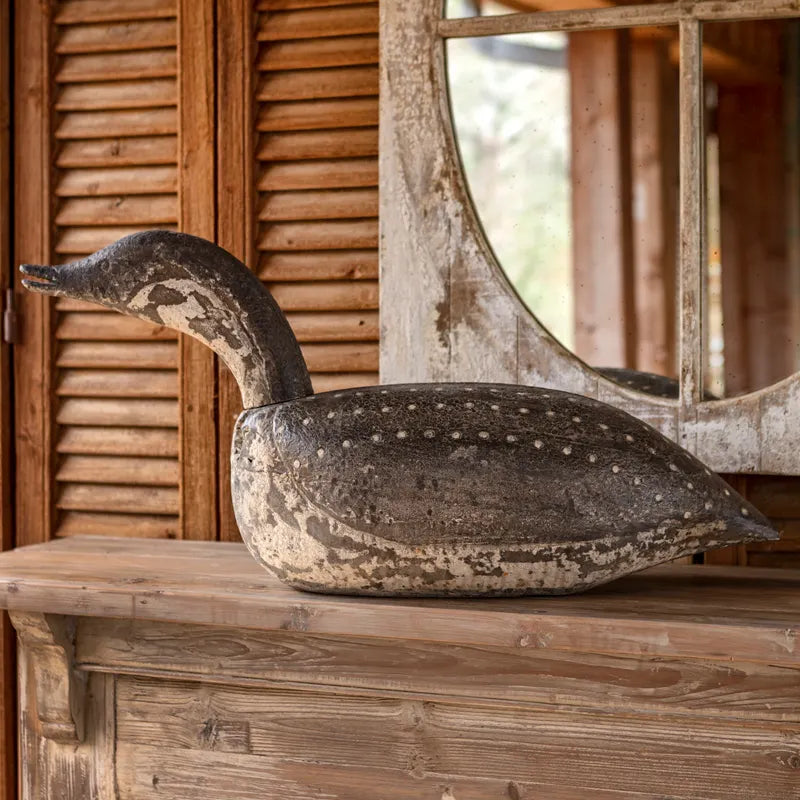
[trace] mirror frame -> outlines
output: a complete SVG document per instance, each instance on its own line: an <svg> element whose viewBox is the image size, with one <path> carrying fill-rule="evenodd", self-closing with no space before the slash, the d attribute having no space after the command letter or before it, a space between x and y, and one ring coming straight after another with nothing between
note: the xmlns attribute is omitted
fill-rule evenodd
<svg viewBox="0 0 800 800"><path fill-rule="evenodd" d="M409 0L381 3L380 170L380 308L381 312L380 371L383 383L477 381L534 385L583 394L624 409L682 445L717 472L800 475L800 372L759 391L729 399L710 401L702 399L701 288L704 247L701 30L703 20L799 17L795 0L700 0L692 5L615 6L577 11L520 13L494 17L443 19L443 0ZM634 391L604 378L554 339L521 301L489 248L466 187L454 136L447 85L445 42L450 37L546 30L587 30L645 24L680 25L680 152L680 287L680 400L661 398Z"/></svg>

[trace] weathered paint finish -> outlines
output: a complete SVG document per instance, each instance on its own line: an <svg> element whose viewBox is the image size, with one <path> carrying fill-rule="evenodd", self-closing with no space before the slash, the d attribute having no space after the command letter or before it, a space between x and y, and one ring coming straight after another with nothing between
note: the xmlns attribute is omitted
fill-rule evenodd
<svg viewBox="0 0 800 800"><path fill-rule="evenodd" d="M257 559L290 585L307 590L382 595L450 595L560 594L584 590L636 570L694 552L737 542L777 536L761 515L704 466L644 423L621 411L588 398L521 386L441 384L381 387L322 394L294 402L244 412L237 425L232 454L234 508L243 537Z"/></svg>
<svg viewBox="0 0 800 800"><path fill-rule="evenodd" d="M491 252L469 198L459 164L448 103L444 35L476 35L536 29L537 25L564 29L614 27L640 13L649 25L687 14L710 19L724 16L797 14L792 3L760 3L748 9L732 3L703 3L689 10L664 6L638 9L616 8L442 20L441 3L429 0L381 4L381 144L381 379L383 383L492 380L548 387L590 396L621 408L652 425L719 472L800 473L800 374L753 394L726 400L699 402L700 364L686 353L684 375L693 384L684 404L675 398L656 396L616 383L589 367L553 338L522 303ZM688 282L697 271L692 260L703 247L699 226L684 252ZM691 220L698 188L684 196L684 215ZM686 335L696 343L701 331L696 321L686 321ZM697 291L685 296L685 313L695 312ZM687 148L695 142L686 129ZM695 44L685 35L687 51Z"/></svg>
<svg viewBox="0 0 800 800"><path fill-rule="evenodd" d="M613 407L583 396L514 385L459 384L377 387L311 396L307 370L295 337L273 299L242 263L213 244L190 236L159 231L131 235L81 261L60 267L24 267L29 289L96 302L189 333L207 344L231 366L247 405L260 400L263 405L244 411L235 427L232 455L233 505L243 538L257 558L289 585L309 590L382 595L449 595L560 594L582 590L642 568L693 552L737 542L777 537L764 518L700 463L644 423Z"/></svg>

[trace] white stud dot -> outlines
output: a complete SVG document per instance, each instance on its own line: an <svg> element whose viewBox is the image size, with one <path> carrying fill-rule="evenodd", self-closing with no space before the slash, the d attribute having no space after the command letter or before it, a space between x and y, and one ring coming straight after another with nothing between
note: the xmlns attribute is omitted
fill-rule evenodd
<svg viewBox="0 0 800 800"><path fill-rule="evenodd" d="M382 438L381 434L377 433L371 435L371 437L372 441L376 442L380 442Z"/></svg>
<svg viewBox="0 0 800 800"><path fill-rule="evenodd" d="M523 415L529 414L529 409L526 407L520 407L518 410L519 413Z"/></svg>
<svg viewBox="0 0 800 800"><path fill-rule="evenodd" d="M452 439L460 439L462 436L461 432L457 431L453 431L450 435Z"/></svg>
<svg viewBox="0 0 800 800"><path fill-rule="evenodd" d="M413 404L408 404L407 407L408 410L412 411L417 409L417 405L412 403Z"/></svg>
<svg viewBox="0 0 800 800"><path fill-rule="evenodd" d="M684 519L690 519L691 517L691 512L687 511L685 511L683 517L684 515Z"/></svg>
<svg viewBox="0 0 800 800"><path fill-rule="evenodd" d="M730 491L727 489L722 490L724 491L725 496L730 496Z"/></svg>
<svg viewBox="0 0 800 800"><path fill-rule="evenodd" d="M707 510L711 510L713 507L713 503L710 501L706 501L704 505L704 508Z"/></svg>
<svg viewBox="0 0 800 800"><path fill-rule="evenodd" d="M650 447L648 447L648 450L650 454L654 455L656 454L656 450L654 448Z"/></svg>
<svg viewBox="0 0 800 800"><path fill-rule="evenodd" d="M638 477L635 477L633 481L634 485L638 486L641 485L641 478L637 476Z"/></svg>
<svg viewBox="0 0 800 800"><path fill-rule="evenodd" d="M690 490L694 489L694 486L692 482L687 482L686 487Z"/></svg>
<svg viewBox="0 0 800 800"><path fill-rule="evenodd" d="M562 452L566 455L570 455L572 452L572 448L569 446L567 446L562 449Z"/></svg>
<svg viewBox="0 0 800 800"><path fill-rule="evenodd" d="M380 393L381 395L385 395L388 394L388 390L384 389L385 390L381 390Z"/></svg>
<svg viewBox="0 0 800 800"><path fill-rule="evenodd" d="M363 408L358 407L354 409L353 414L356 416L363 415L364 411Z"/></svg>
<svg viewBox="0 0 800 800"><path fill-rule="evenodd" d="M741 510L742 515L745 516L749 516L749 512L746 508L742 507Z"/></svg>
<svg viewBox="0 0 800 800"><path fill-rule="evenodd" d="M382 413L388 413L391 411L391 407L387 406L383 406L381 409Z"/></svg>
<svg viewBox="0 0 800 800"><path fill-rule="evenodd" d="M467 392L473 392L474 390L474 388L470 387L464 387L464 391Z"/></svg>
<svg viewBox="0 0 800 800"><path fill-rule="evenodd" d="M620 472L620 467L617 465L613 465L612 468L612 472L616 474Z"/></svg>
<svg viewBox="0 0 800 800"><path fill-rule="evenodd" d="M660 494L656 494L655 497L656 502L660 502L663 500L663 496Z"/></svg>
<svg viewBox="0 0 800 800"><path fill-rule="evenodd" d="M470 402L466 402L464 405L464 406L466 409L470 409L474 408L474 403Z"/></svg>
<svg viewBox="0 0 800 800"><path fill-rule="evenodd" d="M506 441L510 443L516 442L517 441L517 437L513 435L507 435L506 437Z"/></svg>
<svg viewBox="0 0 800 800"><path fill-rule="evenodd" d="M309 417L307 417L303 419L302 423L303 425L307 425L311 423L312 419Z"/></svg>
<svg viewBox="0 0 800 800"><path fill-rule="evenodd" d="M633 436L629 435L631 434L626 434L625 437L624 437L627 442L632 443L634 440Z"/></svg>
<svg viewBox="0 0 800 800"><path fill-rule="evenodd" d="M573 422L577 423L581 423L581 421L582 421L580 416L573 416L572 419Z"/></svg>
<svg viewBox="0 0 800 800"><path fill-rule="evenodd" d="M293 466L296 470L297 469L300 467L300 461L296 459L296 460L293 461Z"/></svg>
<svg viewBox="0 0 800 800"><path fill-rule="evenodd" d="M356 397L361 397L365 394L363 392L359 391L358 390L355 394Z"/></svg>
<svg viewBox="0 0 800 800"><path fill-rule="evenodd" d="M489 407L494 411L498 411L500 407L500 406L496 404L493 404Z"/></svg>
<svg viewBox="0 0 800 800"><path fill-rule="evenodd" d="M590 454L588 457L589 462L592 463L596 463L597 461L597 456L594 454Z"/></svg>
<svg viewBox="0 0 800 800"><path fill-rule="evenodd" d="M321 448L317 450L317 454L319 458L322 458L324 456L325 452L323 448Z"/></svg>
<svg viewBox="0 0 800 800"><path fill-rule="evenodd" d="M437 403L436 405L436 409L441 410L445 408L445 405L442 403Z"/></svg>
<svg viewBox="0 0 800 800"><path fill-rule="evenodd" d="M484 439L488 439L490 434L486 431L480 431L478 434L479 438Z"/></svg>
<svg viewBox="0 0 800 800"><path fill-rule="evenodd" d="M546 416L551 418L555 416L555 412L551 410L549 410L546 412Z"/></svg>
<svg viewBox="0 0 800 800"><path fill-rule="evenodd" d="M678 467L673 463L669 463L669 469L674 472L676 472L678 471Z"/></svg>
<svg viewBox="0 0 800 800"><path fill-rule="evenodd" d="M350 440L344 440L342 443L342 447L346 449L350 448L352 444Z"/></svg>
<svg viewBox="0 0 800 800"><path fill-rule="evenodd" d="M398 432L397 430L396 437L399 439L403 439L407 438L408 434L407 431L403 430L399 430Z"/></svg>
<svg viewBox="0 0 800 800"><path fill-rule="evenodd" d="M534 446L536 449L540 449L543 447L543 443L541 440L537 439L534 442Z"/></svg>
<svg viewBox="0 0 800 800"><path fill-rule="evenodd" d="M603 423L599 423L599 425L600 429L604 430L604 431L609 429L609 426Z"/></svg>
<svg viewBox="0 0 800 800"><path fill-rule="evenodd" d="M426 429L423 434L425 438L434 438L435 436L435 431L431 429Z"/></svg>

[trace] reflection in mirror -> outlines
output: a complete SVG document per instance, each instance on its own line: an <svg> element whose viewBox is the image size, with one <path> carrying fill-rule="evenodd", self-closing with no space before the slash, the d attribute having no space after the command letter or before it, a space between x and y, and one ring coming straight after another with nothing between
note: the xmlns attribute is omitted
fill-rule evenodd
<svg viewBox="0 0 800 800"><path fill-rule="evenodd" d="M660 396L677 396L676 277L678 145L677 90L677 30L663 28L585 32L525 34L479 39L452 39L447 42L448 72L454 128L470 193L487 238L514 289L541 323L567 347L611 379L630 388Z"/></svg>
<svg viewBox="0 0 800 800"><path fill-rule="evenodd" d="M718 395L730 397L763 388L800 369L800 134L798 62L800 55L797 20L709 23L704 26L704 58L706 69L708 226L709 256L706 274L705 365L706 387Z"/></svg>

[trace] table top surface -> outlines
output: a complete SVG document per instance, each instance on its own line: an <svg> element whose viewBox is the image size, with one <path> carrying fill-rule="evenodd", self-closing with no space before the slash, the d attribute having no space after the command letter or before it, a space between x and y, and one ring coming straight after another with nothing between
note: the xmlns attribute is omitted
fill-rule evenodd
<svg viewBox="0 0 800 800"><path fill-rule="evenodd" d="M11 610L102 617L141 619L266 630L289 630L312 634L430 640L451 644L545 648L648 655L752 660L800 665L800 571L672 565L650 569L576 596L477 600L365 598L303 593L284 586L253 560L243 544L231 543L77 537L0 553L0 606Z"/></svg>

